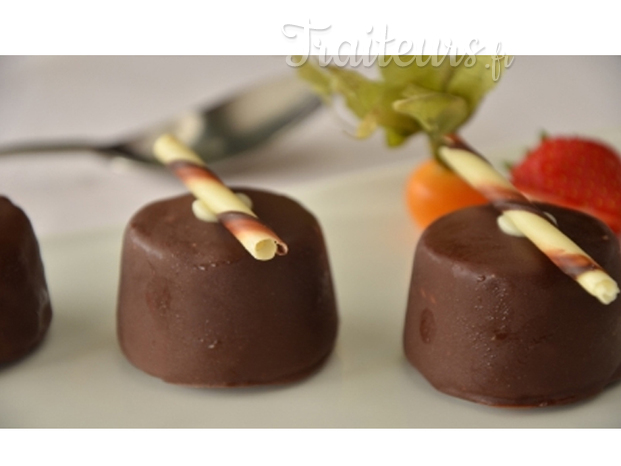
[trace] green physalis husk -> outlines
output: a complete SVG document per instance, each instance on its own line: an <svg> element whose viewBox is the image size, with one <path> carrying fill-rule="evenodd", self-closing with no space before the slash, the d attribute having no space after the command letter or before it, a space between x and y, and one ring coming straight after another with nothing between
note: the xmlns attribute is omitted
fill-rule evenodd
<svg viewBox="0 0 621 466"><path fill-rule="evenodd" d="M309 59L297 69L300 77L310 83L315 91L329 102L334 94L342 95L347 106L360 120L356 133L359 138L368 138L379 126L384 129L388 146L399 146L410 136L420 132L427 133L433 148L437 147L443 135L454 133L471 117L485 94L495 86L499 76L494 79L493 67L500 68L500 75L504 70L504 60L496 61L490 56L448 57L398 57L384 56L377 60L380 71L380 79L372 80L353 70L330 65L322 66Z"/></svg>

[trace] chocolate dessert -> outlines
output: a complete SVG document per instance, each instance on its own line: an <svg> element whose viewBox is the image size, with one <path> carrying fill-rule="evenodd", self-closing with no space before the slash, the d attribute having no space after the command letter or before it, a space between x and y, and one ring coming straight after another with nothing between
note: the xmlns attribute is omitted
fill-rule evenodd
<svg viewBox="0 0 621 466"><path fill-rule="evenodd" d="M498 211L490 205L463 209L442 217L425 230L416 248L404 333L404 345L407 358L438 390L454 396L485 404L501 406L540 406L569 403L594 395L621 376L621 299L604 305L561 270L527 239L506 234L497 225ZM621 258L618 239L606 225L590 216L576 211L548 205L540 206L555 217L560 229L594 259L616 282L621 282Z"/></svg>
<svg viewBox="0 0 621 466"><path fill-rule="evenodd" d="M50 324L52 314L50 301L41 258L38 243L29 220L22 210L5 197L0 196L0 364L11 362L23 357L41 342Z"/></svg>
<svg viewBox="0 0 621 466"><path fill-rule="evenodd" d="M150 204L136 214L126 229L123 248L118 309L118 332L121 348L130 362L140 369L169 383L201 387L223 387L286 383L308 376L325 361L334 346L337 330L336 304L326 249L318 222L307 210L289 198L264 191L241 189L252 200L252 209L263 222L273 228L288 245L288 254L265 261L256 260L220 222L206 222L197 219L192 211L193 196L187 195Z"/></svg>

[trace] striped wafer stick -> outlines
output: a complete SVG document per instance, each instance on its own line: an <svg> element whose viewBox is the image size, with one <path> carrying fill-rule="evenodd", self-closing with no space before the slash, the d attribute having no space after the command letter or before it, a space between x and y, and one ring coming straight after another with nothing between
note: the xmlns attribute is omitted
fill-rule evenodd
<svg viewBox="0 0 621 466"><path fill-rule="evenodd" d="M276 255L285 255L288 250L287 246L271 229L261 222L248 206L234 193L211 171L205 165L202 161L193 151L169 134L165 134L157 139L153 148L155 156L181 180L201 203L192 207L195 213L202 218L208 218L211 213L234 235L255 259L262 260L270 260Z"/></svg>
<svg viewBox="0 0 621 466"><path fill-rule="evenodd" d="M468 183L483 194L503 215L505 222L528 238L532 242L565 273L574 279L588 292L607 305L615 300L619 292L619 288L616 282L584 251L580 247L557 228L548 216L524 196L483 157L468 146L457 136L445 137L444 145L439 149L440 158Z"/></svg>

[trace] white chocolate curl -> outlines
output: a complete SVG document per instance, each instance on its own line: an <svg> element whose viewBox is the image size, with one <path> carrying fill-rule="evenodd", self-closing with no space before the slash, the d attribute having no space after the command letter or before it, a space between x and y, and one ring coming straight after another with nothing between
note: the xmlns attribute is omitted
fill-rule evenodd
<svg viewBox="0 0 621 466"><path fill-rule="evenodd" d="M283 255L287 253L287 246L272 230L261 222L244 201L227 187L208 169L200 158L189 148L168 133L156 139L153 149L156 158L171 169L183 182L196 198L198 202L193 203L192 209L197 218L206 221L218 220L233 234L256 260L271 260L276 254Z"/></svg>
<svg viewBox="0 0 621 466"><path fill-rule="evenodd" d="M522 198L517 203L523 203L528 209L505 208L497 223L505 233L525 236L565 273L573 278L588 292L604 304L608 304L615 300L620 291L618 285L591 257L547 219L534 212L537 208L526 200L512 184L479 155L464 148L442 146L438 151L442 160L467 182L484 195L494 204L502 200L502 192ZM578 257L581 261L593 266L592 270L582 270L576 274L576 267L570 263L573 257Z"/></svg>
<svg viewBox="0 0 621 466"><path fill-rule="evenodd" d="M192 210L194 214L198 219L202 221L214 223L218 221L217 215L202 201L200 199L196 199L192 205ZM249 208L252 209L252 201L246 194L242 193L236 193L237 197Z"/></svg>
<svg viewBox="0 0 621 466"><path fill-rule="evenodd" d="M498 226L505 234L518 237L523 237L525 236L506 215L502 214L497 217L497 222ZM558 224L555 218L547 212L543 212L555 225L559 225Z"/></svg>

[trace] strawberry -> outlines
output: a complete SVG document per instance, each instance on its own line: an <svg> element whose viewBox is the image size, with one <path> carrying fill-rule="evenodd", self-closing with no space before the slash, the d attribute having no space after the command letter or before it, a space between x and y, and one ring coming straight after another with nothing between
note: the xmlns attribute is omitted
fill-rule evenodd
<svg viewBox="0 0 621 466"><path fill-rule="evenodd" d="M616 152L609 147L598 142L577 137L548 137L543 139L539 146L528 153L524 161L512 168L511 173L512 182L521 191L530 198L583 211L603 220L617 233L621 233L621 160Z"/></svg>

